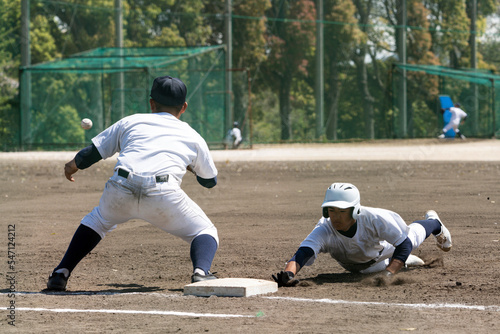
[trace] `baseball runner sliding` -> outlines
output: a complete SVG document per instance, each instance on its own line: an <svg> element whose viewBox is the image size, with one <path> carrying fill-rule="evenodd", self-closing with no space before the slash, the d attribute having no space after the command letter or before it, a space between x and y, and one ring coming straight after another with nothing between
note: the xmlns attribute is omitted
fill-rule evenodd
<svg viewBox="0 0 500 334"><path fill-rule="evenodd" d="M295 286L299 281L296 277L297 273L305 266L312 265L319 253L328 253L345 269L351 272L367 273L378 273L380 279L389 280L405 266L423 264L422 260L409 253L417 248L431 234L435 236L438 248L446 252L452 248L451 234L441 221L436 212L432 210L426 212L424 220L415 221L408 226L398 213L383 209L360 206L360 191L353 185L348 183L333 183L327 190L322 204L323 216L312 231L300 245L296 253L287 263L284 270L272 276L279 286Z"/></svg>

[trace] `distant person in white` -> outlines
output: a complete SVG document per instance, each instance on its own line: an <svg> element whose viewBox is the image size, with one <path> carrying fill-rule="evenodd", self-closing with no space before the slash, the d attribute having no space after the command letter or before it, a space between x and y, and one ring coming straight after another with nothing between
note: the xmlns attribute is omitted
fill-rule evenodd
<svg viewBox="0 0 500 334"><path fill-rule="evenodd" d="M450 130L453 128L457 137L459 137L462 139L466 139L466 137L460 132L459 127L461 123L463 124L467 117L467 114L459 107L462 106L458 103L456 103L454 107L450 107L449 109L451 113L451 117L450 120L443 129L442 131L443 133L437 138L445 138L445 134Z"/></svg>
<svg viewBox="0 0 500 334"><path fill-rule="evenodd" d="M239 123L238 122L234 122L233 124L233 128L232 129L228 131L227 140L227 145L231 144L232 149L237 149L241 143L242 142L242 138L241 131L239 127Z"/></svg>

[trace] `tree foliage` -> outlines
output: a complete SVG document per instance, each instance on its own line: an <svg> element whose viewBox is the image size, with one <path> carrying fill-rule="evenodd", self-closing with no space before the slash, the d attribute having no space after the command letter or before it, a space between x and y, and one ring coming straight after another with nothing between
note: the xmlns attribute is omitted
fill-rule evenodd
<svg viewBox="0 0 500 334"><path fill-rule="evenodd" d="M340 95L344 90L344 82L346 78L345 71L351 66L349 63L353 56L356 47L362 40L362 34L357 24L357 20L355 16L356 9L352 1L330 0L324 3L325 18L327 22L324 29L324 35L329 37L325 39L325 48L328 50L335 50L335 52L325 52L325 69L329 74L325 83L326 100L326 116L325 133L327 138L333 140L337 140L339 127L338 120Z"/></svg>
<svg viewBox="0 0 500 334"><path fill-rule="evenodd" d="M252 77L253 112L256 136L264 141L315 140L314 80L317 0L232 0L233 68L249 69ZM382 138L392 136L394 117L391 72L402 44L396 32L401 22L401 0L323 0L324 21L325 133L328 140L352 138ZM122 0L124 47L206 46L224 43L225 0ZM30 0L30 15L31 63L40 63L99 47L113 47L116 42L114 0ZM454 68L469 68L471 56L471 29L472 1L452 0L407 0L407 63L446 66ZM0 140L3 150L15 145L18 134L18 82L21 53L20 1L0 0ZM438 80L416 72L408 74L408 103L410 136L429 136L429 124L435 116L436 96L441 93ZM485 22L488 15L499 15L499 0L477 0L477 19L478 63L480 69L498 71L498 38L491 37L481 38L491 27ZM247 102L245 76L234 76L234 88L235 120L245 121L244 107ZM74 111L82 112L76 104L65 104L55 109L69 119L75 118ZM94 98L89 92L82 91L82 103ZM63 82L54 81L45 86L62 88ZM461 94L459 87L452 93Z"/></svg>
<svg viewBox="0 0 500 334"><path fill-rule="evenodd" d="M19 85L17 79L17 68L20 64L20 51L19 47L20 41L20 23L19 18L21 9L18 2L6 0L0 0L0 148L4 150L10 149L16 144L17 138L17 133L16 124L19 120L17 109L18 108L17 91Z"/></svg>
<svg viewBox="0 0 500 334"><path fill-rule="evenodd" d="M281 140L287 140L292 139L291 109L290 100L293 78L310 75L307 70L309 61L313 56L315 41L315 27L316 11L313 2L308 0L299 0L295 1L272 1L272 6L267 15L275 19L269 22L269 26L267 38L268 56L265 65L266 76L278 94L281 125Z"/></svg>

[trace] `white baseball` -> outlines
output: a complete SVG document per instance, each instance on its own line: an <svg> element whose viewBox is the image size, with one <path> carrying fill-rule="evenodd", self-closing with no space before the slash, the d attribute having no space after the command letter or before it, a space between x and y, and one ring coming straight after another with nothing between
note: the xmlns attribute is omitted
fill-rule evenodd
<svg viewBox="0 0 500 334"><path fill-rule="evenodd" d="M81 127L86 130L91 129L93 125L92 121L88 118L83 118L85 119L82 119L81 123Z"/></svg>

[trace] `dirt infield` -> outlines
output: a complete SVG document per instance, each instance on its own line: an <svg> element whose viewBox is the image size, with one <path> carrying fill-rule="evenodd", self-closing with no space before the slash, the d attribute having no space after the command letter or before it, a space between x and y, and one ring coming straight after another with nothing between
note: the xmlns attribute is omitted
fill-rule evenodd
<svg viewBox="0 0 500 334"><path fill-rule="evenodd" d="M219 277L242 277L266 279L281 269L321 216L320 206L327 186L336 181L352 182L360 188L362 205L386 208L398 212L408 223L421 218L427 209L435 209L452 233L454 245L449 253L441 252L430 237L415 253L426 260L427 266L401 273L395 285L376 287L368 277L347 273L327 255L321 255L313 266L304 268L299 275L300 285L294 288L283 288L271 295L243 298L183 296L182 289L189 282L191 270L188 245L142 221L130 221L108 235L73 272L66 294L43 292L49 273L61 258L81 218L97 204L106 181L113 171L114 159L104 161L75 175L76 183L68 182L63 175L63 163L75 153L0 153L1 241L2 262L0 276L2 280L0 332L39 333L85 332L142 333L398 333L410 331L425 333L497 333L500 325L500 209L500 147L495 140L463 142L413 141L368 144L296 145L281 147L262 146L251 150L213 152L219 172L219 184L213 189L201 188L191 174L184 177L183 188L205 211L218 228L221 243L212 267Z"/></svg>

